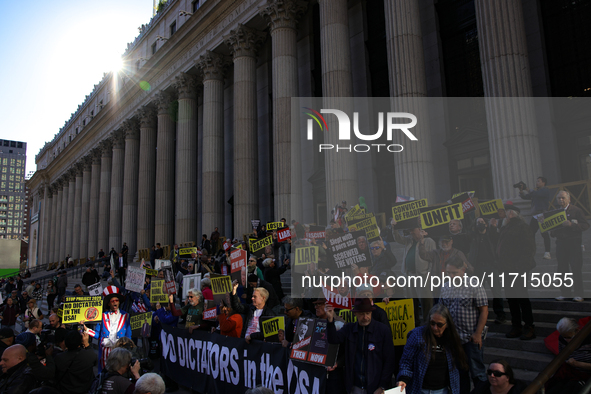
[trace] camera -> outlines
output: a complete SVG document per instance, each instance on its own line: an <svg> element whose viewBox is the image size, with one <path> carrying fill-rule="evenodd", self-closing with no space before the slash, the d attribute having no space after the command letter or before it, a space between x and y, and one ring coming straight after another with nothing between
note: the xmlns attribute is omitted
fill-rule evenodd
<svg viewBox="0 0 591 394"><path fill-rule="evenodd" d="M517 188L521 191L527 189L527 188L526 184L522 181L520 181L512 186L515 188Z"/></svg>
<svg viewBox="0 0 591 394"><path fill-rule="evenodd" d="M143 373L149 372L153 370L154 366L152 362L149 358L142 358L138 360L137 358L132 358L130 363L130 367L132 367L135 365L136 361L139 361L140 365L140 371L143 371Z"/></svg>

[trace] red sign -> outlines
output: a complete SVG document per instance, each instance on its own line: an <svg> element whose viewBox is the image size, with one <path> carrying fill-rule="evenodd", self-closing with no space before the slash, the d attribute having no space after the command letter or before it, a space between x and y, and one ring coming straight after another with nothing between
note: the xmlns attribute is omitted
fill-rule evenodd
<svg viewBox="0 0 591 394"><path fill-rule="evenodd" d="M462 207L463 213L466 213L471 211L475 209L475 207L471 198L468 198L468 199L462 202Z"/></svg>
<svg viewBox="0 0 591 394"><path fill-rule="evenodd" d="M346 292L337 290L337 292L332 291L324 286L323 292L328 305L330 305L335 308L351 310L352 308L352 300L349 288ZM342 296L341 293L345 293Z"/></svg>
<svg viewBox="0 0 591 394"><path fill-rule="evenodd" d="M223 243L223 247L225 251L229 250L231 247L232 246L232 242L228 239Z"/></svg>
<svg viewBox="0 0 591 394"><path fill-rule="evenodd" d="M216 318L217 314L217 309L215 306L214 308L206 309L203 313L203 319L207 320L211 320Z"/></svg>
<svg viewBox="0 0 591 394"><path fill-rule="evenodd" d="M291 233L289 228L285 228L281 230L279 230L278 229L277 234L278 240L279 242L283 242L291 238Z"/></svg>
<svg viewBox="0 0 591 394"><path fill-rule="evenodd" d="M325 239L325 231L311 231L305 233L305 238L316 239Z"/></svg>

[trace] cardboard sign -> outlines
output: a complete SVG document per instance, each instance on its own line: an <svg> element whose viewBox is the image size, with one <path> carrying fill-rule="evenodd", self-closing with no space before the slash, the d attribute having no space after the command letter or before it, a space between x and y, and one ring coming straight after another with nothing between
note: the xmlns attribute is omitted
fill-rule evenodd
<svg viewBox="0 0 591 394"><path fill-rule="evenodd" d="M338 350L338 345L329 345L327 337L327 321L323 319L306 318L300 317L297 324L296 331L292 344L292 350L289 358L312 364L326 366L334 366Z"/></svg>
<svg viewBox="0 0 591 394"><path fill-rule="evenodd" d="M213 295L213 301L215 305L219 305L223 299L226 299L226 294L231 293L232 291L232 281L230 276L224 275L214 274L210 274L211 288Z"/></svg>
<svg viewBox="0 0 591 394"><path fill-rule="evenodd" d="M352 301L350 289L330 289L326 287L323 287L323 293L326 300L326 305L332 305L334 308L351 310L352 306ZM340 293L344 292L344 294Z"/></svg>
<svg viewBox="0 0 591 394"><path fill-rule="evenodd" d="M183 280L182 299L183 301L187 299L188 292L192 289L196 289L201 290L201 273L197 273L199 274L184 275Z"/></svg>
<svg viewBox="0 0 591 394"><path fill-rule="evenodd" d="M172 265L163 266L165 281L165 289L168 294L177 294L176 283L174 279L174 273L173 275Z"/></svg>
<svg viewBox="0 0 591 394"><path fill-rule="evenodd" d="M491 201L481 202L479 201L478 205L480 210L480 215L485 216L496 215L499 209L504 209L503 201L500 199L491 200Z"/></svg>
<svg viewBox="0 0 591 394"><path fill-rule="evenodd" d="M406 343L408 332L415 328L414 310L413 299L404 299L402 300L395 300L391 301L387 304L383 303L376 303L375 305L385 310L390 324L393 336L393 342L395 346L400 345L405 345Z"/></svg>
<svg viewBox="0 0 591 394"><path fill-rule="evenodd" d="M457 197L463 194L467 194L471 197L473 197L475 193L475 191L469 191L465 192L462 192L456 193L452 195L452 199Z"/></svg>
<svg viewBox="0 0 591 394"><path fill-rule="evenodd" d="M243 250L239 249L235 249L230 253L230 257L231 265L230 274L232 281L237 280L242 286L246 288L247 284L247 252Z"/></svg>
<svg viewBox="0 0 591 394"><path fill-rule="evenodd" d="M471 197L468 193L463 193L451 198L453 199L451 200L452 204L459 203L461 204L463 213L466 213L475 210L475 205Z"/></svg>
<svg viewBox="0 0 591 394"><path fill-rule="evenodd" d="M380 230L377 224L376 218L372 216L372 217L360 219L358 218L352 220L348 223L349 231L352 232L361 231L365 231L367 240L370 243L377 240L380 240Z"/></svg>
<svg viewBox="0 0 591 394"><path fill-rule="evenodd" d="M226 239L223 244L223 247L225 251L229 250L231 248L232 244L231 240L230 239Z"/></svg>
<svg viewBox="0 0 591 394"><path fill-rule="evenodd" d="M266 247L268 246L272 246L273 245L273 241L272 236L269 236L259 240L255 240L249 239L250 245L250 251L254 254L260 257L264 252Z"/></svg>
<svg viewBox="0 0 591 394"><path fill-rule="evenodd" d="M158 259L157 258L154 262L153 267L156 270L158 270L162 268L162 267L171 266L171 264L172 264L170 260Z"/></svg>
<svg viewBox="0 0 591 394"><path fill-rule="evenodd" d="M158 274L158 270L154 269L150 269L150 268L143 267L143 268L146 272L146 275L149 276L157 276Z"/></svg>
<svg viewBox="0 0 591 394"><path fill-rule="evenodd" d="M206 320L213 320L217 318L217 307L212 307L214 308L211 308L204 310L203 315L203 319Z"/></svg>
<svg viewBox="0 0 591 394"><path fill-rule="evenodd" d="M254 219L250 221L252 222L251 223L253 230L255 230L259 227L260 223L260 220L258 219Z"/></svg>
<svg viewBox="0 0 591 394"><path fill-rule="evenodd" d="M296 273L302 273L308 269L309 264L313 263L318 265L319 259L319 246L309 246L307 247L296 247L291 256L294 262L294 269Z"/></svg>
<svg viewBox="0 0 591 394"><path fill-rule="evenodd" d="M415 200L417 201L404 202L396 204L392 208L392 216L396 222L401 222L421 216L420 215L420 208L425 208L429 205L427 199Z"/></svg>
<svg viewBox="0 0 591 394"><path fill-rule="evenodd" d="M150 296L150 303L153 304L159 303L164 304L169 304L169 299L167 291L165 289L165 279L154 279L151 281Z"/></svg>
<svg viewBox="0 0 591 394"><path fill-rule="evenodd" d="M266 342L279 342L279 330L285 331L285 316L271 317L265 317L261 316L261 325L264 336Z"/></svg>
<svg viewBox="0 0 591 394"><path fill-rule="evenodd" d="M89 286L87 288L90 296L101 296L103 291L103 288L101 283L100 282Z"/></svg>
<svg viewBox="0 0 591 394"><path fill-rule="evenodd" d="M561 210L556 210L543 213L543 221L540 222L538 218L538 224L541 232L545 232L554 228L561 226L563 222L567 221L567 216L564 209L559 209Z"/></svg>
<svg viewBox="0 0 591 394"><path fill-rule="evenodd" d="M309 231L305 232L305 238L320 240L324 240L326 236L325 229L325 227L321 226L316 226L310 225L309 227Z"/></svg>
<svg viewBox="0 0 591 394"><path fill-rule="evenodd" d="M369 252L369 246L364 232L349 232L351 233L339 234L334 234L327 238L328 251L331 256L335 266L329 268L343 269L350 268L352 264L356 264L358 266L372 266L371 259ZM358 240L362 242L363 238L366 241L364 245L358 245Z"/></svg>
<svg viewBox="0 0 591 394"><path fill-rule="evenodd" d="M268 222L266 225L266 231L270 232L274 230L277 230L286 226L285 225L283 222Z"/></svg>
<svg viewBox="0 0 591 394"><path fill-rule="evenodd" d="M82 322L94 322L102 320L102 315L103 301L101 296L77 296L75 297L66 297L66 301L63 305L63 316L62 320L65 324Z"/></svg>
<svg viewBox="0 0 591 394"><path fill-rule="evenodd" d="M357 322L357 319L352 310L348 310L344 309L342 310L340 310L338 314L346 323L353 323Z"/></svg>
<svg viewBox="0 0 591 394"><path fill-rule="evenodd" d="M291 232L289 228L285 228L283 229L282 229L277 232L277 236L278 242L283 242L291 238Z"/></svg>
<svg viewBox="0 0 591 394"><path fill-rule="evenodd" d="M425 229L449 223L452 220L456 219L460 220L464 218L463 212L460 202L455 204L447 205L441 207L433 208L429 208L425 211L421 211L421 218L422 228Z"/></svg>
<svg viewBox="0 0 591 394"><path fill-rule="evenodd" d="M132 332L132 337L141 337L145 338L150 337L151 333L152 317L152 312L146 312L144 313L132 313L130 317L130 324Z"/></svg>
<svg viewBox="0 0 591 394"><path fill-rule="evenodd" d="M349 210L347 212L344 217L345 217L345 220L353 219L359 215L364 213L364 209L359 206L359 204L357 204Z"/></svg>
<svg viewBox="0 0 591 394"><path fill-rule="evenodd" d="M146 272L144 269L131 266L128 266L127 273L125 283L125 287L128 291L140 293L144 288Z"/></svg>
<svg viewBox="0 0 591 394"><path fill-rule="evenodd" d="M182 257L192 257L190 256L194 253L197 253L197 248L195 247L189 247L185 248L179 248L179 256Z"/></svg>

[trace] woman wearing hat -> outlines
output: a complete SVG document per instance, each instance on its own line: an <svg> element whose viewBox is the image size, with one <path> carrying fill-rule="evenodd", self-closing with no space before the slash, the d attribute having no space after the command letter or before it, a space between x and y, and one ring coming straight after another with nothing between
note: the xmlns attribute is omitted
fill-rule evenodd
<svg viewBox="0 0 591 394"><path fill-rule="evenodd" d="M426 391L441 394L460 394L460 384L458 366L467 370L466 358L452 318L448 309L442 304L437 304L429 312L429 319L426 325L414 329L409 334L400 363L400 367L398 375L398 385L401 389L406 388L406 392L410 394L419 394Z"/></svg>
<svg viewBox="0 0 591 394"><path fill-rule="evenodd" d="M129 315L125 312L119 309L120 303L124 302L124 297L120 292L118 288L114 286L108 286L103 291L104 300L103 305L104 313L103 311L102 322L98 323L94 331L88 328L83 324L86 332L91 336L99 339L99 372L105 367L107 359L111 351L115 346L119 338L124 337L131 337L132 333L129 321Z"/></svg>
<svg viewBox="0 0 591 394"><path fill-rule="evenodd" d="M40 309L40 308L37 307L37 303L36 299L30 299L27 303L27 307L23 319L25 328L29 328L29 322L36 319L38 320L42 320L44 316L43 315Z"/></svg>

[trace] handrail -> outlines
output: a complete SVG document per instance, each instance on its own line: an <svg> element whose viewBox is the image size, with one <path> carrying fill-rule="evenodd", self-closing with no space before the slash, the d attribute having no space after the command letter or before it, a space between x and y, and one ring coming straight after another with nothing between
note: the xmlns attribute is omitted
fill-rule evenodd
<svg viewBox="0 0 591 394"><path fill-rule="evenodd" d="M570 356L573 351L579 348L583 342L591 333L591 321L589 321L573 338L567 345L546 367L522 393L523 394L534 394L543 389L545 384Z"/></svg>

